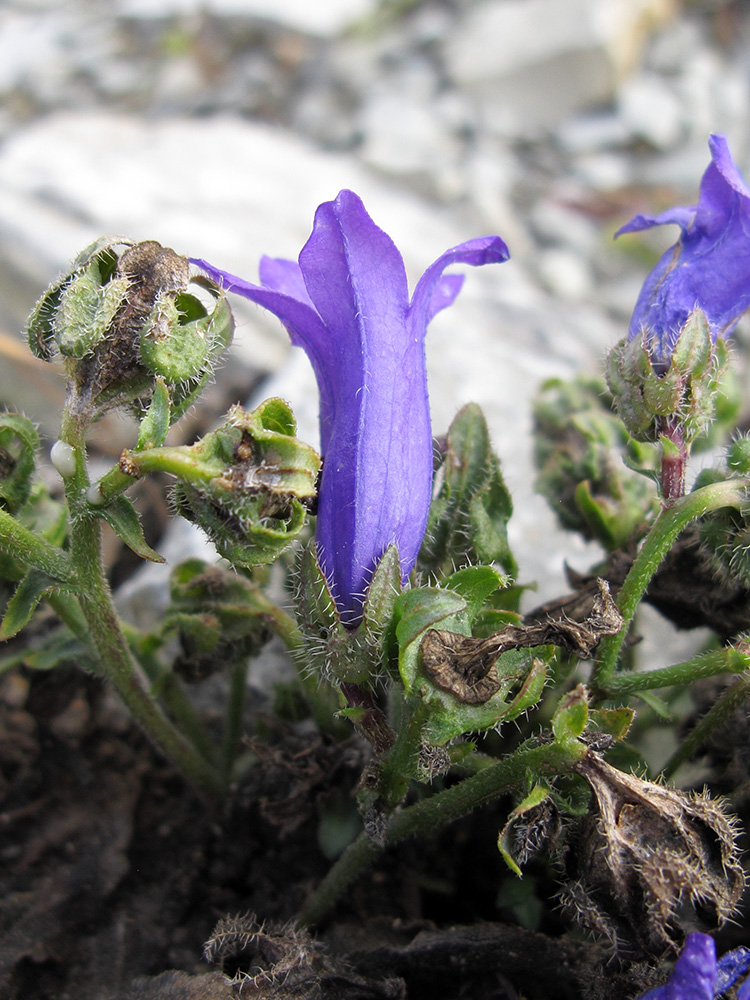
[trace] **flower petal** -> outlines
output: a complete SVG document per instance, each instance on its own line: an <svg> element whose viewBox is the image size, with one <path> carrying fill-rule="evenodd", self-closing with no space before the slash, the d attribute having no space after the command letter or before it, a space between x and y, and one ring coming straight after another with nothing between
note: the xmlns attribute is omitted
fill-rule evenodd
<svg viewBox="0 0 750 1000"><path fill-rule="evenodd" d="M637 216L619 230L618 234L668 223L678 224L682 231L678 243L665 253L645 281L634 310L629 330L631 340L645 330L655 367L666 369L680 331L695 308L700 307L707 316L713 337L729 335L743 312L750 308L750 193L732 159L725 138L714 135L710 140L712 160L701 181L698 205L694 208L676 207L656 217Z"/></svg>
<svg viewBox="0 0 750 1000"><path fill-rule="evenodd" d="M309 295L324 322L334 358L327 372L331 387L331 413L321 412L324 462L319 501L317 537L323 567L332 579L336 598L342 610L356 612L377 561L391 544L397 542L404 576L412 569L424 531L431 493L431 437L423 344L407 330L408 289L403 261L391 239L371 221L357 195L343 190L334 202L319 206L312 235L300 255L300 264Z"/></svg>
<svg viewBox="0 0 750 1000"><path fill-rule="evenodd" d="M297 300L314 308L307 291L301 269L297 262L281 258L272 258L264 255L261 259L259 266L259 272L261 284L266 287L283 293Z"/></svg>
<svg viewBox="0 0 750 1000"><path fill-rule="evenodd" d="M697 206L675 206L656 216L649 216L641 214L634 216L631 220L616 231L614 239L625 233L644 230L660 225L671 224L678 224L685 232L693 221L695 217Z"/></svg>
<svg viewBox="0 0 750 1000"><path fill-rule="evenodd" d="M474 266L479 266L489 263L500 263L509 259L510 253L504 241L499 236L488 236L468 241L448 250L429 266L420 279L415 289L409 311L413 330L423 336L430 320L440 308L450 304L458 293L460 286L456 287L452 298L443 305L439 305L440 293L435 301L436 287L441 280L443 272L446 268L454 264L464 264Z"/></svg>
<svg viewBox="0 0 750 1000"><path fill-rule="evenodd" d="M739 978L750 970L750 948L741 946L724 954L718 962L715 989L717 994L723 993L736 983Z"/></svg>
<svg viewBox="0 0 750 1000"><path fill-rule="evenodd" d="M665 989L664 1000L714 1000L714 986L716 974L716 956L714 940L708 935L696 932L688 935L685 945L675 964L674 968Z"/></svg>

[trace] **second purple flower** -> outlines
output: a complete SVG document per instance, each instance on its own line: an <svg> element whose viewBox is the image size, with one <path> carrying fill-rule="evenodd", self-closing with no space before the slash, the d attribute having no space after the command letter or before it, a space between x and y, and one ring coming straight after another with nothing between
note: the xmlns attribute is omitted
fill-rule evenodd
<svg viewBox="0 0 750 1000"><path fill-rule="evenodd" d="M425 530L432 492L432 439L427 390L424 338L429 321L457 297L463 278L442 274L450 264L480 265L505 261L510 256L506 245L497 235L474 239L446 251L424 272L410 301L404 263L393 241L371 220L358 196L346 189L334 200L318 207L312 232L297 261L262 258L258 286L198 260L194 261L226 289L244 296L272 311L286 327L294 344L304 348L314 368L320 392L320 434L324 465L320 488L316 536L320 560L344 620L351 625L359 620L369 578L388 546L397 544L403 580L415 564Z"/></svg>

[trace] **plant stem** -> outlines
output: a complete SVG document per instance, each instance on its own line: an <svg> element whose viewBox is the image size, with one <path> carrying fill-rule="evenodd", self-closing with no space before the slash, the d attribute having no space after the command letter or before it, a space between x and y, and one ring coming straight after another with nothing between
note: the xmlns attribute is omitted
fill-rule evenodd
<svg viewBox="0 0 750 1000"><path fill-rule="evenodd" d="M727 689L704 716L700 720L668 761L663 771L664 777L671 777L683 762L689 759L706 741L712 732L723 722L746 703L750 695L750 674L746 674Z"/></svg>
<svg viewBox="0 0 750 1000"><path fill-rule="evenodd" d="M742 673L750 667L750 655L735 647L725 647L681 663L655 670L616 675L609 683L607 690L609 696L623 696L636 694L640 691L693 682L697 680L725 673Z"/></svg>
<svg viewBox="0 0 750 1000"><path fill-rule="evenodd" d="M120 624L132 654L136 659L149 683L151 692L160 699L180 730L209 763L216 764L216 750L194 706L174 672L163 665L153 651L144 649L141 634L133 627L124 622Z"/></svg>
<svg viewBox="0 0 750 1000"><path fill-rule="evenodd" d="M455 785L404 809L393 817L389 824L383 846L376 844L363 833L348 847L311 896L299 915L299 922L306 926L317 924L357 877L371 864L385 846L390 846L412 835L435 832L452 821L508 791L525 783L529 776L556 775L572 771L587 752L586 747L578 741L553 742L521 750Z"/></svg>
<svg viewBox="0 0 750 1000"><path fill-rule="evenodd" d="M619 654L638 605L650 581L681 531L692 521L713 510L729 506L740 509L747 499L748 482L744 479L733 479L708 485L676 500L672 506L663 508L645 539L620 590L617 602L624 619L623 628L616 635L606 637L600 642L597 661L592 673L591 686L598 695L605 697L610 693L610 685L614 679Z"/></svg>
<svg viewBox="0 0 750 1000"><path fill-rule="evenodd" d="M88 624L89 640L96 652L102 673L114 687L135 719L156 744L203 796L210 800L220 799L226 790L219 774L172 724L147 690L136 663L129 649L113 606L111 593L102 564L99 520L86 502L86 491L89 485L87 472L83 421L77 420L66 405L59 439L71 446L75 455L75 471L63 480L70 514L70 555L80 590L80 609Z"/></svg>
<svg viewBox="0 0 750 1000"><path fill-rule="evenodd" d="M661 467L661 483L662 497L666 503L670 503L682 497L685 492L685 478L688 454L688 448L685 442L683 425L680 420L675 417L657 418L657 427L661 435L668 442L667 446L662 448Z"/></svg>
<svg viewBox="0 0 750 1000"><path fill-rule="evenodd" d="M230 690L223 735L222 756L222 761L225 778L228 782L231 777L242 735L244 711L245 707L247 676L248 666L246 657L232 664L230 675Z"/></svg>

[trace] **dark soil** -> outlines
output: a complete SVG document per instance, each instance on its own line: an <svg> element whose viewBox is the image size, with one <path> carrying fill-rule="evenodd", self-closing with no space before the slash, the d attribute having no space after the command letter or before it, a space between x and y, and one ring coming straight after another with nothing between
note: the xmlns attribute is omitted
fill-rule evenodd
<svg viewBox="0 0 750 1000"><path fill-rule="evenodd" d="M8 675L0 685L0 996L5 1000L124 1000L244 997L361 1000L382 998L575 1000L587 996L628 997L649 984L641 969L617 987L612 969L602 973L601 954L593 945L565 936L554 922L543 935L506 922L496 900L503 869L495 844L503 813L486 809L430 840L409 842L385 854L378 865L361 877L315 940L288 922L330 865L318 843L319 818L332 803L349 799L365 756L355 739L332 745L313 735L270 730L261 763L220 815L212 815L132 725L114 697L96 680L72 668L45 673ZM607 990L594 986L604 974ZM211 965L202 958L206 941Z"/></svg>

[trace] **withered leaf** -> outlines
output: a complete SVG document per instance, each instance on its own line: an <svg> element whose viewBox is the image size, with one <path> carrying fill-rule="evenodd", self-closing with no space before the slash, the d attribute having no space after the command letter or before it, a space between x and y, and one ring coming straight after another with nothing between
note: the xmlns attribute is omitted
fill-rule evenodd
<svg viewBox="0 0 750 1000"><path fill-rule="evenodd" d="M493 668L497 658L508 650L555 644L581 659L589 658L602 637L618 633L624 622L605 580L597 579L598 593L593 599L590 612L580 621L566 616L508 626L488 637L480 639L444 630L430 629L421 643L422 664L425 671L441 689L449 691L465 704L483 704L499 690L500 683Z"/></svg>

